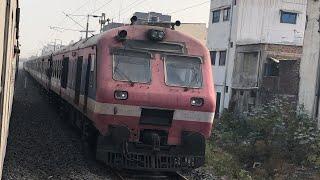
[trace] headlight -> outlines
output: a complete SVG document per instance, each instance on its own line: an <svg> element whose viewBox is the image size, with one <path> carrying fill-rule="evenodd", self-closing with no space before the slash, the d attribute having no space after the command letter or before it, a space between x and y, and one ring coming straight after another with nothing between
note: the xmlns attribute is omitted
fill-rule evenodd
<svg viewBox="0 0 320 180"><path fill-rule="evenodd" d="M165 36L166 35L164 31L160 30L152 29L150 30L149 30L148 34L148 38L153 41L160 41L164 40Z"/></svg>
<svg viewBox="0 0 320 180"><path fill-rule="evenodd" d="M191 105L194 106L200 107L203 106L204 102L204 99L202 98L198 98L195 97L191 98Z"/></svg>
<svg viewBox="0 0 320 180"><path fill-rule="evenodd" d="M120 100L127 100L128 98L128 92L126 91L115 91L114 95L115 99Z"/></svg>
<svg viewBox="0 0 320 180"><path fill-rule="evenodd" d="M120 41L125 41L127 38L128 32L126 30L123 30L119 31L117 36L116 37L117 40Z"/></svg>

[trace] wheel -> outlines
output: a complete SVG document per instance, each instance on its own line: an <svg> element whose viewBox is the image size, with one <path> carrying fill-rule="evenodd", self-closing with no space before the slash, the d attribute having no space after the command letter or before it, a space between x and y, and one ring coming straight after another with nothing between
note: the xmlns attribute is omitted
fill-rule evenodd
<svg viewBox="0 0 320 180"><path fill-rule="evenodd" d="M96 151L97 135L96 131L97 132L87 118L84 118L82 125L81 137L82 145L83 152L86 158L94 159L95 157Z"/></svg>

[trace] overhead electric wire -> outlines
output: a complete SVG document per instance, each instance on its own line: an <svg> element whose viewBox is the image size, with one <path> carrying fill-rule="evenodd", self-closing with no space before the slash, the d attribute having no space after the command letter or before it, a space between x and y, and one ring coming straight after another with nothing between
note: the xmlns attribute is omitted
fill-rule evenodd
<svg viewBox="0 0 320 180"><path fill-rule="evenodd" d="M173 11L167 14L171 15L185 11L191 9L201 6L205 4L210 3L210 1L205 1L197 4L193 4L195 5L190 6L180 9ZM133 7L129 9L127 9L130 5L125 9L127 11L123 14L122 15L128 14L130 11L131 10L136 7ZM141 4L146 1L148 0L143 0L137 4L135 4L136 6ZM137 0L133 3L131 4L133 4L139 1L140 0Z"/></svg>
<svg viewBox="0 0 320 180"><path fill-rule="evenodd" d="M70 31L75 31L79 32L83 30L72 29L66 28L65 28L54 26L49 26L50 29L56 29L57 30L58 29Z"/></svg>
<svg viewBox="0 0 320 180"><path fill-rule="evenodd" d="M109 0L109 1L105 3L101 6L96 9L95 9L91 12L89 13L91 14L95 13L100 10L102 9L111 3L113 0ZM77 24L81 27L84 28L84 26L83 26L75 20L74 19L70 17L71 16L65 13L64 14ZM74 16L82 16L86 17L86 15L71 15ZM79 21L82 21L86 18L83 18ZM94 35L93 33L90 34Z"/></svg>
<svg viewBox="0 0 320 180"><path fill-rule="evenodd" d="M63 12L67 17L68 17L74 22L81 27L85 29L85 27L83 26L78 22L71 17L69 17L71 16ZM93 37L94 35L94 34L90 32Z"/></svg>
<svg viewBox="0 0 320 180"><path fill-rule="evenodd" d="M134 5L137 6L147 1L148 0L142 0L142 1L137 3L137 4ZM125 10L128 12L134 8L136 7L130 7L132 8Z"/></svg>
<svg viewBox="0 0 320 180"><path fill-rule="evenodd" d="M92 11L91 14L96 12L102 9L112 2L114 0L111 0L109 1L98 8Z"/></svg>
<svg viewBox="0 0 320 180"><path fill-rule="evenodd" d="M206 1L204 2L190 6L182 9L179 9L175 11L169 13L170 15L185 11L193 8L198 7L210 2L211 1Z"/></svg>
<svg viewBox="0 0 320 180"><path fill-rule="evenodd" d="M87 1L79 7L71 12L70 14L74 14L75 13L84 7L90 2L92 1L90 0ZM58 24L61 25L66 18L65 16L64 19Z"/></svg>
<svg viewBox="0 0 320 180"><path fill-rule="evenodd" d="M78 17L76 16L81 17L87 17L87 15L73 14L68 14L69 16Z"/></svg>
<svg viewBox="0 0 320 180"><path fill-rule="evenodd" d="M125 10L133 5L137 2L141 0L135 0L134 2L130 4L125 8L120 11L121 12L125 11Z"/></svg>
<svg viewBox="0 0 320 180"><path fill-rule="evenodd" d="M89 13L90 14L96 13L98 11L102 9L112 2L114 0L111 0L109 1L98 8ZM74 15L77 16L88 16L86 15ZM82 21L85 19L83 18L80 20Z"/></svg>
<svg viewBox="0 0 320 180"><path fill-rule="evenodd" d="M89 1L85 1L87 2L85 3L81 6L75 10L71 12L74 13L81 9L88 4L91 0L87 0Z"/></svg>
<svg viewBox="0 0 320 180"><path fill-rule="evenodd" d="M71 12L71 14L75 13L84 7L89 3L92 1L90 0L88 0L76 9ZM58 26L61 26L67 17L65 16L58 24ZM53 32L50 36L50 37L54 36L56 32Z"/></svg>
<svg viewBox="0 0 320 180"><path fill-rule="evenodd" d="M83 28L85 28L85 27L75 20L68 14L67 15L64 11L63 14L65 14L65 16L69 18L76 24Z"/></svg>
<svg viewBox="0 0 320 180"><path fill-rule="evenodd" d="M122 14L122 16L127 14L130 13L133 8L136 8L134 7L129 8L130 6L130 5L125 8L126 9L121 10L121 12L126 11L126 12ZM137 0L133 3L130 4L133 5L134 4L136 6L141 4L147 1L148 0L141 0L143 1L139 0ZM112 17L115 18L115 16ZM139 1L141 2L138 2ZM136 3L138 4L135 4Z"/></svg>

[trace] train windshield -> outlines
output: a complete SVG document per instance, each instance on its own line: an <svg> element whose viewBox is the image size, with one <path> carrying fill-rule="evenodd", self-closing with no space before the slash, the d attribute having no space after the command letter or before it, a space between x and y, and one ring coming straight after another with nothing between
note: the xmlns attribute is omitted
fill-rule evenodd
<svg viewBox="0 0 320 180"><path fill-rule="evenodd" d="M145 54L135 53L122 53L118 54L114 54L113 73L113 77L115 80L122 81L126 81L134 83L149 83L151 80L151 78L150 57L146 56Z"/></svg>
<svg viewBox="0 0 320 180"><path fill-rule="evenodd" d="M193 88L201 88L202 86L202 73L201 66L202 62L200 58L194 57L172 56L167 56L165 63L166 73L166 84L170 86L175 86Z"/></svg>

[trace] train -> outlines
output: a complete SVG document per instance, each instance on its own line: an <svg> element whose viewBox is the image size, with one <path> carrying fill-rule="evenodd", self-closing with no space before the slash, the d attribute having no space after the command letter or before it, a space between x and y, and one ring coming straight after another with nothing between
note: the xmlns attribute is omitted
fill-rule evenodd
<svg viewBox="0 0 320 180"><path fill-rule="evenodd" d="M213 126L216 99L209 51L201 42L190 36L174 30L180 23L179 21L172 23L136 23L136 17L131 17L131 24L125 25L79 41L64 48L47 55L36 58L24 63L24 69L45 89L57 99L60 108L67 120L81 132L85 147L89 147L94 153L96 159L110 167L130 170L153 171L173 171L194 169L203 165L205 161L206 140L210 137Z"/></svg>
<svg viewBox="0 0 320 180"><path fill-rule="evenodd" d="M1 117L0 130L1 137L0 142L0 177L2 176L2 172L3 166L6 150L9 124L12 108L14 90L16 71L17 73L17 62L19 59L19 55L20 51L18 37L19 39L19 29L20 15L19 0L4 0L0 2L0 79L0 113Z"/></svg>

